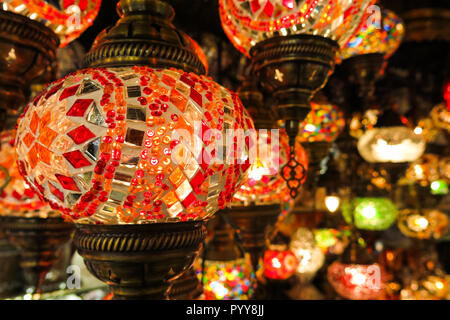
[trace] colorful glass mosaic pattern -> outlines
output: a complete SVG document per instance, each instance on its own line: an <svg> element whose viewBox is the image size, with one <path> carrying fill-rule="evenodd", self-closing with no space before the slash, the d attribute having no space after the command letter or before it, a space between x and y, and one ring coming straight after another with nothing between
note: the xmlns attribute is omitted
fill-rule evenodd
<svg viewBox="0 0 450 320"><path fill-rule="evenodd" d="M288 250L277 250L273 248L265 251L264 258L263 257L264 265L264 276L269 279L279 280L283 280L288 278L292 276L295 272L298 265L298 261L296 257L292 251Z"/></svg>
<svg viewBox="0 0 450 320"><path fill-rule="evenodd" d="M227 205L243 179L250 164L248 156L250 146L255 145L250 135L241 139L226 134L254 129L252 121L236 94L218 85L209 78L173 69L160 70L147 67L110 68L87 69L81 70L51 84L29 103L19 122L17 140L20 169L30 185L35 189L55 208L78 223L100 223L111 224L172 222L204 219Z"/></svg>
<svg viewBox="0 0 450 320"><path fill-rule="evenodd" d="M275 135L272 136L271 131L258 130L257 142L258 148L256 158L249 170L248 179L235 194L233 200L233 205L264 204L269 204L286 202L290 199L289 190L285 181L280 174L281 168L287 161L289 153L289 138L284 130L277 130ZM297 160L307 171L308 167L308 159L305 151L301 144L297 142L295 151ZM304 178L301 182L303 183L306 179L306 174ZM304 169L298 167L299 172Z"/></svg>
<svg viewBox="0 0 450 320"><path fill-rule="evenodd" d="M299 125L299 132L297 140L301 142L315 142L322 141L331 142L335 140L345 127L345 119L343 114L338 107L330 104L320 104L312 102L311 105L311 110L303 121Z"/></svg>
<svg viewBox="0 0 450 320"><path fill-rule="evenodd" d="M435 209L424 209L420 210L412 209L404 209L399 212L397 224L401 232L405 235L409 237L421 239L438 239L445 235L448 230L449 223L449 219L447 215L439 210Z"/></svg>
<svg viewBox="0 0 450 320"><path fill-rule="evenodd" d="M380 231L388 228L395 222L397 215L397 209L393 202L390 199L381 197L378 198L374 197L368 197L364 198L355 198L352 205L347 201L344 202L342 208L342 213L344 218L347 223L355 225L357 229L370 230L376 230Z"/></svg>
<svg viewBox="0 0 450 320"><path fill-rule="evenodd" d="M337 41L341 46L345 44L359 26L369 4L374 2L370 0L359 0L353 1L339 0L219 0L219 8L222 26L226 34L235 47L249 57L250 48L260 41L277 36L284 36L294 34L306 34L326 37Z"/></svg>
<svg viewBox="0 0 450 320"><path fill-rule="evenodd" d="M100 9L101 4L101 0L0 0L3 10L9 11L26 16L33 20L39 21L54 31L60 37L60 47L63 47L81 35L86 29L92 25Z"/></svg>
<svg viewBox="0 0 450 320"><path fill-rule="evenodd" d="M344 264L338 261L334 261L328 269L328 279L330 283L339 295L345 298L353 300L373 300L380 296L383 291L386 277L385 273L381 266L377 264Z"/></svg>
<svg viewBox="0 0 450 320"><path fill-rule="evenodd" d="M198 275L199 280L202 281L204 289L204 300L249 300L253 294L256 283L256 278L251 266L244 257L236 260L226 261L212 261L208 260L204 262L204 267L203 278L201 271Z"/></svg>
<svg viewBox="0 0 450 320"><path fill-rule="evenodd" d="M404 36L405 28L402 20L393 12L385 9L381 13L381 19L377 21L376 17L373 19L365 19L356 32L348 42L341 50L340 57L343 60L358 55L376 53L383 53L386 60L398 49Z"/></svg>
<svg viewBox="0 0 450 320"><path fill-rule="evenodd" d="M19 172L17 164L17 157L14 145L15 129L9 131L5 131L0 134L0 184L2 187L0 197L0 215L30 217L40 217L44 218L50 216L56 216L58 215L49 208L46 203L41 201L35 192L25 181Z"/></svg>

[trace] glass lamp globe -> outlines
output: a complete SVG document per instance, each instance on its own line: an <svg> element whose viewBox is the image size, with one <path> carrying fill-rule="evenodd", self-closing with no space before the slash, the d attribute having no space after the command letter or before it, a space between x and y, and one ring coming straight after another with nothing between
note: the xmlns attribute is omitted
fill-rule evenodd
<svg viewBox="0 0 450 320"><path fill-rule="evenodd" d="M31 19L42 23L54 31L60 37L60 47L63 47L73 40L79 37L86 29L92 25L100 9L101 4L101 0L1 0L3 10L9 11L26 16Z"/></svg>
<svg viewBox="0 0 450 320"><path fill-rule="evenodd" d="M197 274L204 287L204 300L248 300L253 294L255 278L251 265L245 258L239 258L239 259L227 261L216 261L208 260L204 261L204 266L203 279L201 271Z"/></svg>
<svg viewBox="0 0 450 320"><path fill-rule="evenodd" d="M339 261L335 261L328 267L328 279L330 283L339 295L347 299L356 300L373 300L382 294L384 286L384 272L379 264L375 263L371 264L346 264Z"/></svg>
<svg viewBox="0 0 450 320"><path fill-rule="evenodd" d="M297 140L301 142L316 142L321 141L330 142L334 141L341 132L345 126L345 119L343 114L336 105L325 103L319 103L311 102L311 110L303 121L299 125L299 132Z"/></svg>
<svg viewBox="0 0 450 320"><path fill-rule="evenodd" d="M438 239L445 235L448 230L449 223L449 219L447 215L441 211L436 209L424 209L420 210L410 209L404 209L399 211L397 222L399 229L405 236L421 239Z"/></svg>
<svg viewBox="0 0 450 320"><path fill-rule="evenodd" d="M422 155L425 150L425 142L421 136L414 133L414 131L404 126L394 126L388 127L374 128L365 132L358 140L357 147L360 154L367 162L374 163L394 163L411 162L416 160Z"/></svg>
<svg viewBox="0 0 450 320"><path fill-rule="evenodd" d="M298 260L298 265L296 271L297 276L299 277L302 282L307 282L311 281L314 277L316 273L323 265L325 260L325 256L320 247L316 244L314 235L312 231L306 228L300 228L292 235L292 240L290 246L291 251L294 253Z"/></svg>
<svg viewBox="0 0 450 320"><path fill-rule="evenodd" d="M321 36L335 40L341 45L345 44L358 26L370 1L365 0L351 1L342 0L321 2L309 0L267 0L263 1L245 0L219 0L220 16L223 28L226 34L235 47L244 54L249 55L250 48L262 40L277 36L284 36L298 34L307 34Z"/></svg>
<svg viewBox="0 0 450 320"><path fill-rule="evenodd" d="M381 13L381 21L376 21L371 23L370 19L361 24L354 34L340 51L340 58L343 60L358 55L377 53L382 53L387 60L398 48L404 36L405 30L402 20L392 11L384 9Z"/></svg>
<svg viewBox="0 0 450 320"><path fill-rule="evenodd" d="M53 211L44 202L40 200L37 193L25 182L18 169L17 162L17 157L14 145L15 134L15 130L8 130L0 133L0 188L1 192L0 197L0 215L7 216L30 217L43 218L60 216L59 214Z"/></svg>
<svg viewBox="0 0 450 320"><path fill-rule="evenodd" d="M354 224L358 229L367 230L384 230L390 227L395 222L397 215L397 209L390 199L381 197L364 197L359 198L355 198L350 205L349 201L344 202L342 206L342 211L345 221L350 224Z"/></svg>
<svg viewBox="0 0 450 320"><path fill-rule="evenodd" d="M248 177L246 181L234 195L233 200L233 205L246 205L253 203L257 205L262 204L271 204L288 203L290 198L289 191L286 182L279 173L283 164L287 162L289 151L289 138L284 130L278 130L279 134L276 137L272 135L270 131L259 130L257 134L258 148L258 153L256 157L248 171ZM297 175L305 175L300 184L306 180L306 172L308 169L308 159L305 150L298 142L295 149L297 161L302 165L297 168Z"/></svg>
<svg viewBox="0 0 450 320"><path fill-rule="evenodd" d="M282 248L272 245L269 249L265 251L263 260L264 262L264 276L269 279L279 280L283 280L288 278L292 276L295 272L298 265L298 261L295 255L292 251L287 248Z"/></svg>
<svg viewBox="0 0 450 320"><path fill-rule="evenodd" d="M236 94L220 86L209 78L173 69L157 69L137 67L82 69L51 84L28 104L26 110L19 121L16 141L19 167L27 182L55 209L59 209L66 217L79 223L116 224L129 224L173 222L205 219L228 204L250 165L248 159L248 147L254 141L225 143L225 129L230 128L245 130L253 128L253 123ZM230 158L227 153L221 158L215 151L226 146L235 150L234 156Z"/></svg>

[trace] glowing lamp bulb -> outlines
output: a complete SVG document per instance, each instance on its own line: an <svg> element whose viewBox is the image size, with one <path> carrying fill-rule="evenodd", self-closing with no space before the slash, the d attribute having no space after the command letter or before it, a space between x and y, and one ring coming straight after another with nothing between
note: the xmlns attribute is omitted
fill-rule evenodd
<svg viewBox="0 0 450 320"><path fill-rule="evenodd" d="M278 268L277 269L281 267L281 264L279 260L277 259L279 258L273 258L272 260L272 264L274 268Z"/></svg>
<svg viewBox="0 0 450 320"><path fill-rule="evenodd" d="M361 214L366 218L370 219L375 217L376 213L376 211L374 207L370 205L368 206L363 208Z"/></svg>
<svg viewBox="0 0 450 320"><path fill-rule="evenodd" d="M420 127L416 127L414 130L414 133L418 135L420 135L423 131L424 130Z"/></svg>
<svg viewBox="0 0 450 320"><path fill-rule="evenodd" d="M337 196L327 196L325 199L325 204L327 208L330 212L335 212L338 208L340 204L340 198Z"/></svg>
<svg viewBox="0 0 450 320"><path fill-rule="evenodd" d="M424 217L419 217L415 219L414 223L416 226L422 230L424 230L428 227L429 223L427 219Z"/></svg>

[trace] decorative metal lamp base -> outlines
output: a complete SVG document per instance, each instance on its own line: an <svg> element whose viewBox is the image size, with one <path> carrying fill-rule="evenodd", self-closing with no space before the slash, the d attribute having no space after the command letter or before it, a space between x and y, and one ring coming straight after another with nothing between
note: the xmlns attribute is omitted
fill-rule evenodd
<svg viewBox="0 0 450 320"><path fill-rule="evenodd" d="M260 85L269 93L273 93L276 102L274 107L280 120L304 120L310 109L310 99L327 81L334 68L336 53L338 49L337 43L324 37L307 35L292 35L275 37L262 41L255 45L250 52L255 72L260 81Z"/></svg>
<svg viewBox="0 0 450 320"><path fill-rule="evenodd" d="M275 223L281 211L280 205L276 204L274 205L262 205L240 206L224 209L222 211L229 219L230 223L234 226L237 232L241 236L244 251L249 253L251 260L253 269L256 273L260 259L264 253L266 245L266 240L268 233Z"/></svg>
<svg viewBox="0 0 450 320"><path fill-rule="evenodd" d="M84 65L91 67L111 67L144 65L159 68L168 68L172 67L199 74L205 74L205 67L198 56L196 46L191 38L181 31L175 28L171 21L175 18L173 9L167 2L158 0L120 0L117 7L120 18L116 25L100 33L89 52L85 58Z"/></svg>
<svg viewBox="0 0 450 320"><path fill-rule="evenodd" d="M182 276L172 282L172 285L169 291L168 298L171 300L194 300L198 298L203 292L203 287L200 282L193 268L189 268Z"/></svg>
<svg viewBox="0 0 450 320"><path fill-rule="evenodd" d="M295 158L295 139L298 134L300 121L304 120L310 110L310 101L314 94L324 86L334 69L336 53L339 47L335 41L320 36L304 35L290 35L270 38L260 42L253 47L250 52L255 73L259 80L260 86L269 94L273 96L274 100L273 111L284 124L289 140L290 149L289 160L282 168L282 177L287 182L291 197L295 198L301 185L300 180L295 174L298 162Z"/></svg>
<svg viewBox="0 0 450 320"><path fill-rule="evenodd" d="M204 222L183 222L179 223L128 225L87 225L77 224L74 239L74 243L79 253L84 259L88 270L99 279L108 284L115 300L152 299L166 299L171 280L174 280L190 267L198 254L202 243L206 236L206 228Z"/></svg>
<svg viewBox="0 0 450 320"><path fill-rule="evenodd" d="M58 259L60 248L71 239L72 233L74 228L73 225L65 222L60 218L31 218L9 217L0 217L0 225L12 244L19 250L21 257L20 265L24 272L25 280L30 289L31 287L34 293L38 294L42 293L41 286L46 275Z"/></svg>
<svg viewBox="0 0 450 320"><path fill-rule="evenodd" d="M16 109L22 106L25 102L28 95L29 86L32 81L40 77L46 77L47 74L52 72L53 62L56 58L56 49L59 42L58 38L54 32L42 24L21 15L1 10L0 11L0 109Z"/></svg>

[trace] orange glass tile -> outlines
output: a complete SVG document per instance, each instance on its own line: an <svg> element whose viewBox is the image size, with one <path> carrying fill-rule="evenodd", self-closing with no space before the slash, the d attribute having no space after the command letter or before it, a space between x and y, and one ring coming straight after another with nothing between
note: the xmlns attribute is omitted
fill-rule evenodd
<svg viewBox="0 0 450 320"><path fill-rule="evenodd" d="M45 127L41 126L40 133L38 139L41 143L48 147L49 147L58 135L59 134L46 126Z"/></svg>
<svg viewBox="0 0 450 320"><path fill-rule="evenodd" d="M33 112L33 115L29 125L30 130L35 134L39 124L39 120L40 120L36 113L37 112Z"/></svg>
<svg viewBox="0 0 450 320"><path fill-rule="evenodd" d="M179 92L175 89L173 89L172 91L171 89L170 100L181 112L184 112L188 99L185 97Z"/></svg>
<svg viewBox="0 0 450 320"><path fill-rule="evenodd" d="M32 143L33 143L35 139L33 135L31 133L27 132L27 133L22 140L25 145L26 145L29 149Z"/></svg>
<svg viewBox="0 0 450 320"><path fill-rule="evenodd" d="M173 191L171 191L165 195L162 199L163 201L166 205L169 208L178 201L178 199Z"/></svg>
<svg viewBox="0 0 450 320"><path fill-rule="evenodd" d="M40 122L40 126L41 128L45 127L49 124L51 120L51 116L52 114L50 110L47 110L44 115L41 117Z"/></svg>
<svg viewBox="0 0 450 320"><path fill-rule="evenodd" d="M52 152L50 152L50 150L38 143L36 143L35 146L37 145L38 151L39 160L49 165L51 164L51 160Z"/></svg>
<svg viewBox="0 0 450 320"><path fill-rule="evenodd" d="M185 178L180 168L178 166L171 174L169 177L169 179L171 182L175 187L176 188L182 184L185 179Z"/></svg>

